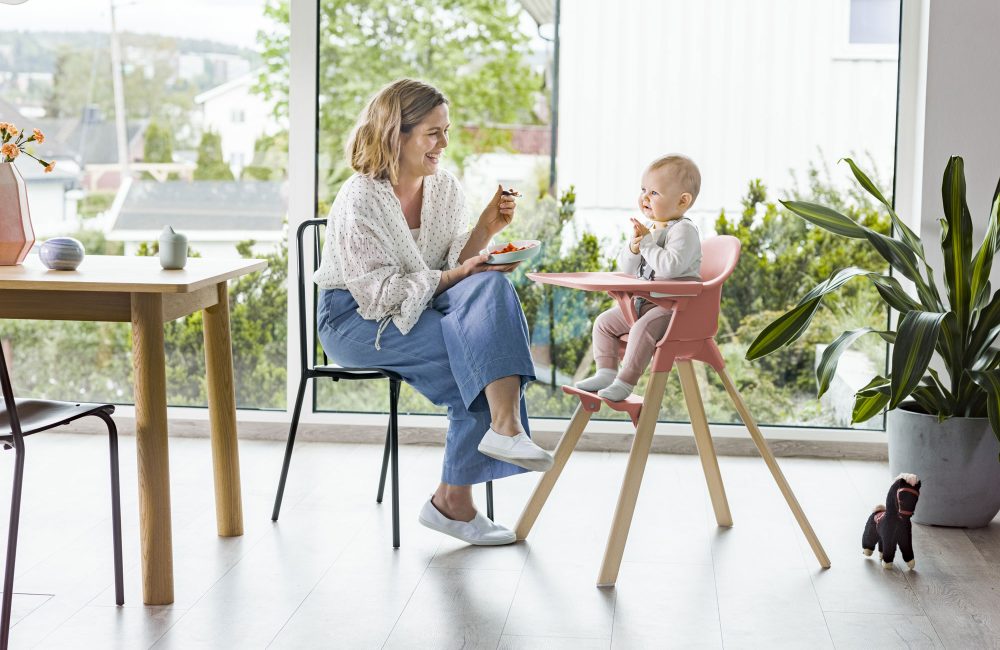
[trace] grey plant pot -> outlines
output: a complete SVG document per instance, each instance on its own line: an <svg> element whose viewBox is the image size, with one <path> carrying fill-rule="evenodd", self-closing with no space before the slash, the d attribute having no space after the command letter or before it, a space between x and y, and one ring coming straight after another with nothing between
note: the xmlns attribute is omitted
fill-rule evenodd
<svg viewBox="0 0 1000 650"><path fill-rule="evenodd" d="M893 477L904 472L917 474L922 483L919 500L912 520L921 524L973 528L987 526L1000 510L1000 444L991 429L988 419L954 417L939 423L937 417L897 408L888 413L887 426L890 473Z"/></svg>

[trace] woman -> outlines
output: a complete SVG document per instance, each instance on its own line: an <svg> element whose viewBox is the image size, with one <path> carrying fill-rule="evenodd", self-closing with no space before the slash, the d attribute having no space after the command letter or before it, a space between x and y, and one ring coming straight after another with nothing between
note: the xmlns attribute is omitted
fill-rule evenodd
<svg viewBox="0 0 1000 650"><path fill-rule="evenodd" d="M449 141L448 101L436 88L405 78L383 88L364 109L347 144L347 159L356 173L343 185L331 208L323 262L313 278L323 291L318 306L319 337L329 357L341 365L392 370L432 402L447 407L449 422L441 482L420 513L421 524L475 545L512 544L515 534L476 512L470 486L529 470L547 471L553 458L529 439L523 387L535 378L528 345L527 324L517 296L506 276L516 265L486 265L488 255L479 253L513 218L516 200L499 189L469 232L463 192L456 178L440 167L440 158Z"/></svg>

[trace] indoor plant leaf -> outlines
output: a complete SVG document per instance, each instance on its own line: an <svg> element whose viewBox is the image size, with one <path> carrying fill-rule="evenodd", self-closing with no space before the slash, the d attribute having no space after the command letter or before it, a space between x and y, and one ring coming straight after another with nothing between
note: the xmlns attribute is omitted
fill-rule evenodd
<svg viewBox="0 0 1000 650"><path fill-rule="evenodd" d="M978 306L989 296L990 290L989 278L993 257L1000 245L1000 195L1000 182L998 182L991 205L988 228L983 241L972 262L972 274L970 279L971 291L974 303Z"/></svg>
<svg viewBox="0 0 1000 650"><path fill-rule="evenodd" d="M852 238L863 238L866 229L847 216L825 206L809 202L799 201L779 201L789 210L806 220L832 233Z"/></svg>
<svg viewBox="0 0 1000 650"><path fill-rule="evenodd" d="M964 330L968 326L973 300L970 282L972 271L972 221L966 201L966 186L964 172L964 162L960 156L952 156L947 164L942 184L943 205L947 226L942 242L942 248L944 255L944 268L951 310L956 314L959 328Z"/></svg>
<svg viewBox="0 0 1000 650"><path fill-rule="evenodd" d="M969 371L969 374L976 383L985 390L988 396L987 406L988 414L992 429L996 437L1000 440L1000 370L992 370L988 371Z"/></svg>
<svg viewBox="0 0 1000 650"><path fill-rule="evenodd" d="M923 377L935 349L942 323L952 313L924 312L913 310L904 315L897 330L897 340L893 349L892 362L892 375L890 408L894 408L911 393Z"/></svg>
<svg viewBox="0 0 1000 650"><path fill-rule="evenodd" d="M860 169L849 156L841 159L848 163L855 178L864 189L886 207L892 221L894 228L900 232L902 240L922 259L924 259L924 251L922 243L919 238L896 214L893 207L867 175Z"/></svg>
<svg viewBox="0 0 1000 650"><path fill-rule="evenodd" d="M841 355L859 338L865 334L873 332L884 333L869 327L844 332L826 347L816 368L816 376L818 388L817 397L821 397L828 389L831 381L835 374ZM884 334L892 334L890 331Z"/></svg>
<svg viewBox="0 0 1000 650"><path fill-rule="evenodd" d="M869 274L869 271L851 267L836 272L808 292L793 309L787 312L766 327L755 339L747 350L746 358L752 360L767 355L796 340L806 328L811 321L824 296L837 289L849 280L857 276Z"/></svg>
<svg viewBox="0 0 1000 650"><path fill-rule="evenodd" d="M890 395L890 386L891 378L876 376L872 381L856 393L854 407L852 413L852 424L866 421L881 412L888 402Z"/></svg>

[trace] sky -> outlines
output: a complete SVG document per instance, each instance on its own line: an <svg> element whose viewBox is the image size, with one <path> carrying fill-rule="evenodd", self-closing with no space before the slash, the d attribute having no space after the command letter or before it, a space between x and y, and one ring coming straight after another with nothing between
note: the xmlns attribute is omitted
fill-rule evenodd
<svg viewBox="0 0 1000 650"><path fill-rule="evenodd" d="M264 0L115 0L117 25L120 31L140 32L206 39L249 48L256 48L256 33L270 24L262 15ZM28 0L23 5L0 5L0 23L6 29L60 31L110 31L110 0Z"/></svg>

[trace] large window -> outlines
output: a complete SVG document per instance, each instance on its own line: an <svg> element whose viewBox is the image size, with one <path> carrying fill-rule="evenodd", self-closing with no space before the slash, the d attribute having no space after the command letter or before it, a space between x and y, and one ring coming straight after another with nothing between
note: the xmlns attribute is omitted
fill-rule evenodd
<svg viewBox="0 0 1000 650"><path fill-rule="evenodd" d="M694 157L703 172L702 192L690 214L705 235L732 233L743 241L743 260L726 287L719 338L732 374L762 423L798 426L848 427L854 390L885 368L885 347L875 338L860 340L844 358L829 393L817 401L813 371L822 348L844 329L884 326L887 315L867 286L849 284L818 313L807 336L791 349L750 364L743 359L747 345L766 323L837 267L885 268L869 251L811 228L784 210L778 199L799 198L831 203L875 229L888 229L886 218L854 188L840 157L852 156L892 193L899 2L895 1L691 0L563 1L558 32L550 0L318 0L317 215L324 216L349 171L341 152L354 120L368 98L387 81L408 75L437 84L451 99L453 135L445 163L464 182L470 217L480 211L498 182L518 187L524 195L514 225L503 236L543 239L543 255L512 275L529 321L538 380L527 391L533 417L568 417L575 405L558 388L591 372L590 333L593 318L610 303L604 296L541 288L525 279L525 270L610 270L635 207L638 179L646 162L675 150ZM0 31L0 120L42 129L48 137L37 153L57 161L53 174L23 164L38 236L75 235L91 254L151 254L165 224L188 234L193 254L268 256L269 270L231 287L238 406L286 409L288 292L286 239L290 14L286 0L45 0L4 8L6 31ZM3 321L0 338L11 349L19 390L37 395L131 402L131 346L127 325ZM167 334L170 404L205 404L200 326L197 315L170 325ZM319 383L314 407L320 411L384 411L388 405L382 385ZM737 422L711 375L702 377L709 416L714 422ZM679 386L671 381L661 419L685 418ZM406 388L401 407L410 413L440 413L423 398ZM550 136L557 123L558 148Z"/></svg>
<svg viewBox="0 0 1000 650"><path fill-rule="evenodd" d="M39 240L58 235L72 235L83 242L89 255L155 255L160 232L167 224L188 236L191 255L268 257L269 270L230 284L237 404L242 407L284 408L286 391L286 256L285 249L287 129L267 84L260 32L269 31L263 0L44 0L3 8L4 31L0 31L0 120L43 131L45 138L34 153L57 164L49 175L28 159L16 161L26 180L34 227ZM130 332L126 324L0 321L0 338L10 350L19 394L128 403L132 401ZM206 404L200 313L166 326L168 400L171 405Z"/></svg>
<svg viewBox="0 0 1000 650"><path fill-rule="evenodd" d="M796 198L833 204L871 227L888 231L888 219L851 184L848 168L836 160L852 156L891 194L894 160L897 74L896 61L844 59L844 16L851 17L850 39L897 33L900 3L800 2L793 0L700 2L641 0L610 4L596 0L561 2L559 75L552 74L554 2L494 2L493 12L473 10L482 3L396 2L362 3L322 0L319 30L320 211L322 215L348 172L339 152L353 120L367 98L387 81L407 74L436 83L450 96L460 135L449 149L449 166L463 179L474 215L498 180L526 189L514 226L504 236L542 238L546 251L531 267L554 271L609 270L635 208L640 173L649 160L675 150L694 157L703 174L702 192L689 215L706 235L733 233L743 241L743 260L726 287L719 339L731 373L762 423L798 426L849 427L854 391L885 369L885 345L878 339L863 340L844 358L829 392L817 401L813 368L823 348L843 330L864 326L884 328L887 316L873 291L860 284L848 286L818 314L807 336L788 350L751 364L743 358L750 341L766 324L837 267L856 265L882 271L886 266L867 249L816 230L783 209L778 199ZM535 287L520 269L513 277L529 320L538 379L527 392L532 417L568 417L576 403L557 388L591 373L590 332L593 317L611 303L606 297ZM348 411L386 409L383 387L321 385L316 408ZM707 409L712 422L739 422L713 376L702 376ZM661 419L686 419L678 382L669 382ZM557 185L549 191L548 130L558 116ZM403 409L412 412L440 412L413 392L403 395ZM558 83L558 107L551 104Z"/></svg>

